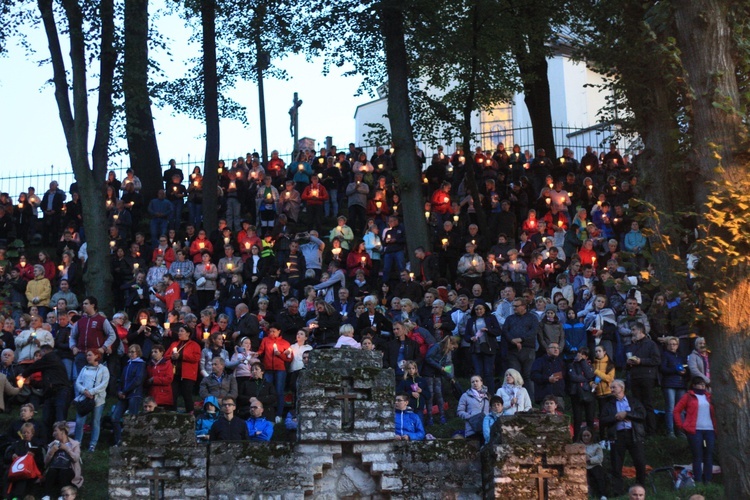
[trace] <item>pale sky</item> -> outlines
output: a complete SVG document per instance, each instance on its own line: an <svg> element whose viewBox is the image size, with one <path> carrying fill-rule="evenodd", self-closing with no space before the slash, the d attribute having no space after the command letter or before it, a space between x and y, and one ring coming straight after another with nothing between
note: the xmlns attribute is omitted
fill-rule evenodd
<svg viewBox="0 0 750 500"><path fill-rule="evenodd" d="M0 57L0 177L43 171L48 172L52 164L55 172L70 170L70 165L52 86L45 83L53 76L50 64L39 66L38 61L50 57L42 27L27 31L37 54L29 55L11 39L8 57ZM334 68L326 78L321 73L322 62L307 63L302 56L293 56L274 63L288 70L290 81L265 80L265 87L268 145L270 151L277 148L282 154L291 152L293 141L289 132L289 111L295 90L303 101L299 116L300 136L315 138L321 146L329 134L336 145L345 148L354 138L354 113L357 106L372 99L366 95L354 97L361 80L356 77L342 77L340 69ZM153 108L162 164L174 157L178 162L203 159L205 146L201 136L205 131L202 123L183 116L171 116L171 110ZM258 122L258 102L257 85L242 81L231 95L247 109L249 125L246 129L240 122L221 120L221 157L227 159L260 149L260 128ZM159 57L167 75L182 76L186 65L181 61L199 54L199 46L187 44L186 30L181 20L174 16L158 21L161 32L172 38L171 51L177 61L168 61L166 56ZM93 133L96 99L95 95L89 99L91 127ZM113 157L110 161L129 165L125 157ZM63 46L63 52L67 57L67 48Z"/></svg>

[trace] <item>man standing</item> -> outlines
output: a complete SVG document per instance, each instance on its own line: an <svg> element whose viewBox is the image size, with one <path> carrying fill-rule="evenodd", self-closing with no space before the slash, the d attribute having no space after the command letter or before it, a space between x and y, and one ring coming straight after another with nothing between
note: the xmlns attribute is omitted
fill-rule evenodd
<svg viewBox="0 0 750 500"><path fill-rule="evenodd" d="M43 418L46 429L51 430L55 422L66 420L69 406L71 385L65 367L60 358L50 345L45 345L40 350L42 357L27 367L21 376L25 379L38 372L42 372L43 394Z"/></svg>
<svg viewBox="0 0 750 500"><path fill-rule="evenodd" d="M528 305L523 299L515 298L512 304L514 314L508 317L503 326L503 334L509 346L508 351L508 366L520 372L524 380L531 382L526 386L530 399L534 400L534 385L531 378L532 365L535 359L535 350L536 340L540 325L536 316L528 312Z"/></svg>
<svg viewBox="0 0 750 500"><path fill-rule="evenodd" d="M646 435L653 435L656 430L656 422L653 405L653 389L657 384L657 374L661 365L661 356L659 347L647 336L644 323L636 322L631 329L633 342L629 347L627 353L626 368L629 373L632 394L643 403L646 411Z"/></svg>
<svg viewBox="0 0 750 500"><path fill-rule="evenodd" d="M234 415L236 404L236 400L232 397L224 397L221 401L221 410L222 414L218 420L213 424L209 432L209 441L230 441L249 440L248 429L245 421Z"/></svg>
<svg viewBox="0 0 750 500"><path fill-rule="evenodd" d="M611 453L611 464L614 481L614 492L621 492L623 488L622 481L622 469L626 451L630 452L636 471L636 480L638 484L645 484L646 476L646 467L644 443L645 439L645 432L643 423L646 417L646 411L643 405L635 398L626 398L625 393L625 383L619 379L615 379L610 384L612 395L603 407L600 422L607 427L608 439L615 441Z"/></svg>
<svg viewBox="0 0 750 500"><path fill-rule="evenodd" d="M395 264L399 273L405 269L405 260L404 249L406 245L405 233L402 227L400 226L398 217L391 215L388 219L388 227L383 232L383 271L382 280L384 283L388 282L391 269Z"/></svg>
<svg viewBox="0 0 750 500"><path fill-rule="evenodd" d="M86 364L86 354L87 350L93 350L103 355L111 352L111 348L117 337L116 333L107 318L102 314L98 312L98 301L93 295L85 298L82 304L83 315L71 330L69 345L75 357L75 377Z"/></svg>
<svg viewBox="0 0 750 500"><path fill-rule="evenodd" d="M547 346L547 354L536 359L532 366L531 379L534 383L534 395L536 403L541 403L547 395L551 394L561 399L565 397L565 380L564 382L565 364L563 360L560 356L560 348L558 343L554 342Z"/></svg>
<svg viewBox="0 0 750 500"><path fill-rule="evenodd" d="M57 243L57 239L59 235L59 228L62 215L63 204L65 199L65 193L58 189L58 182L52 181L49 186L49 190L44 195L41 204L41 208L44 215L43 219L44 231L44 241L53 246Z"/></svg>

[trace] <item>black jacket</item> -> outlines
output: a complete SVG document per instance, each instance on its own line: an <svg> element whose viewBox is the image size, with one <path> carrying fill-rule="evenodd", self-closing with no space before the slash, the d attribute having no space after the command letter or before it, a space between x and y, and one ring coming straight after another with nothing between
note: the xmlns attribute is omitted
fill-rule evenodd
<svg viewBox="0 0 750 500"><path fill-rule="evenodd" d="M395 338L388 342L385 346L384 367L397 370L398 364L399 351L401 346L401 341ZM419 349L417 343L408 338L404 338L404 361L414 361L421 362Z"/></svg>
<svg viewBox="0 0 750 500"><path fill-rule="evenodd" d="M640 364L636 365L628 365L628 373L631 380L636 379L641 379L656 380L661 363L661 355L658 345L647 337L643 337L640 341L635 341L628 347L633 356L640 358Z"/></svg>
<svg viewBox="0 0 750 500"><path fill-rule="evenodd" d="M59 356L55 351L51 351L25 369L22 374L24 378L28 378L32 374L41 371L44 390L44 397L53 396L59 389L71 386L67 373L67 371Z"/></svg>
<svg viewBox="0 0 750 500"><path fill-rule="evenodd" d="M230 441L249 440L247 425L244 420L236 416L231 420L228 420L222 415L212 426L209 433L209 437L210 441Z"/></svg>
<svg viewBox="0 0 750 500"><path fill-rule="evenodd" d="M646 416L646 411L641 402L629 395L627 398L631 410L627 412L627 420L630 420L632 424L632 429L636 438L642 442L645 438L645 432L644 423ZM606 401L602 410L600 421L607 429L607 435L610 440L615 440L617 436L616 424L619 422L616 419L617 408L615 395L611 397Z"/></svg>

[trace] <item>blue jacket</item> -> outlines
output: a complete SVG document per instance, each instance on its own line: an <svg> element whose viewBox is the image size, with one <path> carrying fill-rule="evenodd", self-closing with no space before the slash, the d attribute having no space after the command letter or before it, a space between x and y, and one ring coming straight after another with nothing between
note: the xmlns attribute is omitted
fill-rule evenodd
<svg viewBox="0 0 750 500"><path fill-rule="evenodd" d="M493 412L489 412L491 413L486 414L483 421L483 430L484 444L489 443L490 439L490 433L491 429L495 422L503 414L497 414Z"/></svg>
<svg viewBox="0 0 750 500"><path fill-rule="evenodd" d="M204 410L202 414L196 418L196 436L209 435L210 430L214 423L219 419L220 413L220 407L217 398L210 395L204 399L203 408ZM206 406L211 403L215 408L214 414L208 413Z"/></svg>
<svg viewBox="0 0 750 500"><path fill-rule="evenodd" d="M450 373L444 371L443 368L447 366L452 366L452 353L444 354L439 343L436 343L429 348L425 357L425 361L421 376L427 377L444 376L449 379L453 379L454 377L452 369Z"/></svg>
<svg viewBox="0 0 750 500"><path fill-rule="evenodd" d="M273 424L263 417L257 418L251 417L247 419L247 427L249 436L251 441L270 441L274 431ZM256 435L256 432L260 432L261 433Z"/></svg>
<svg viewBox="0 0 750 500"><path fill-rule="evenodd" d="M400 436L405 435L409 436L409 440L416 441L424 440L425 436L425 432L420 416L408 409L404 411L395 410L395 433Z"/></svg>
<svg viewBox="0 0 750 500"><path fill-rule="evenodd" d="M681 374L677 369L680 364L687 373L688 367L686 358L680 357L679 354L666 350L662 352L660 371L662 376L661 385L663 388L686 389L686 378L685 374Z"/></svg>
<svg viewBox="0 0 750 500"><path fill-rule="evenodd" d="M119 391L125 394L127 398L138 397L143 397L143 385L146 373L146 365L143 359L139 357L128 361L128 362L123 370L119 385Z"/></svg>

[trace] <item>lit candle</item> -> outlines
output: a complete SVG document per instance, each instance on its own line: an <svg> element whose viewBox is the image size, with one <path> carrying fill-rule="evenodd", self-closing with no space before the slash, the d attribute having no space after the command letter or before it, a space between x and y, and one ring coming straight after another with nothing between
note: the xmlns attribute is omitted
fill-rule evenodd
<svg viewBox="0 0 750 500"><path fill-rule="evenodd" d="M241 179L242 177L242 171L237 171L236 173L236 177L237 179Z"/></svg>
<svg viewBox="0 0 750 500"><path fill-rule="evenodd" d="M393 212L397 212L397 205L394 205L393 208Z"/></svg>
<svg viewBox="0 0 750 500"><path fill-rule="evenodd" d="M376 201L376 203L375 203L377 208L380 209L382 205L382 202L380 201Z"/></svg>
<svg viewBox="0 0 750 500"><path fill-rule="evenodd" d="M561 159L560 157L560 161L563 165L565 163L565 159L563 156Z"/></svg>
<svg viewBox="0 0 750 500"><path fill-rule="evenodd" d="M530 168L530 164L528 162L524 164L524 169L528 169Z"/></svg>
<svg viewBox="0 0 750 500"><path fill-rule="evenodd" d="M223 168L221 167L219 167L217 171L219 173L217 174L222 174L223 172Z"/></svg>
<svg viewBox="0 0 750 500"><path fill-rule="evenodd" d="M223 239L224 241L224 245L229 244L230 240L230 238L226 237L224 237Z"/></svg>
<svg viewBox="0 0 750 500"><path fill-rule="evenodd" d="M551 183L549 184L548 185L551 190L553 187L553 183Z"/></svg>
<svg viewBox="0 0 750 500"><path fill-rule="evenodd" d="M587 186L587 188L588 190L592 190L593 189L593 185L591 185Z"/></svg>
<svg viewBox="0 0 750 500"><path fill-rule="evenodd" d="M562 220L558 220L557 225L558 223L558 227L562 227L563 226L563 222Z"/></svg>
<svg viewBox="0 0 750 500"><path fill-rule="evenodd" d="M26 264L26 261L21 261L20 264L22 268L25 268Z"/></svg>
<svg viewBox="0 0 750 500"><path fill-rule="evenodd" d="M616 186L612 186L612 190L615 191L617 190L617 187Z"/></svg>
<svg viewBox="0 0 750 500"><path fill-rule="evenodd" d="M323 164L324 163L324 159L323 158L319 158L318 160L319 164Z"/></svg>
<svg viewBox="0 0 750 500"><path fill-rule="evenodd" d="M64 268L62 265L59 265L58 268L58 270L62 272Z"/></svg>
<svg viewBox="0 0 750 500"><path fill-rule="evenodd" d="M586 171L590 171L591 169L591 165L587 165L586 167Z"/></svg>
<svg viewBox="0 0 750 500"><path fill-rule="evenodd" d="M483 159L481 158L477 160L478 165L479 164L482 164L483 163Z"/></svg>
<svg viewBox="0 0 750 500"><path fill-rule="evenodd" d="M545 200L545 203L548 205L552 204L551 203L551 198L547 197Z"/></svg>
<svg viewBox="0 0 750 500"><path fill-rule="evenodd" d="M195 179L195 178L197 175L198 174L194 173L190 175L191 179Z"/></svg>
<svg viewBox="0 0 750 500"><path fill-rule="evenodd" d="M414 274L415 273L411 272L409 274L410 279L414 280L412 279L414 279Z"/></svg>
<svg viewBox="0 0 750 500"><path fill-rule="evenodd" d="M616 165L618 164L618 160L617 159L613 159L614 164Z"/></svg>
<svg viewBox="0 0 750 500"><path fill-rule="evenodd" d="M430 215L430 212L429 211L425 211L425 215L426 219L429 219Z"/></svg>
<svg viewBox="0 0 750 500"><path fill-rule="evenodd" d="M364 266L366 262L366 257L364 256L362 256L361 259L362 266Z"/></svg>
<svg viewBox="0 0 750 500"><path fill-rule="evenodd" d="M174 192L177 192L178 190L177 186L174 186L173 189Z"/></svg>
<svg viewBox="0 0 750 500"><path fill-rule="evenodd" d="M273 345L273 349L274 351L278 351L277 345L275 342Z"/></svg>
<svg viewBox="0 0 750 500"><path fill-rule="evenodd" d="M536 222L535 220L534 220L530 220L529 222L529 226L533 228L534 226L535 228Z"/></svg>
<svg viewBox="0 0 750 500"><path fill-rule="evenodd" d="M291 266L291 262L287 262L286 265L288 271L290 270Z"/></svg>
<svg viewBox="0 0 750 500"><path fill-rule="evenodd" d="M441 241L443 246L447 245L448 241L448 239L447 238L443 238Z"/></svg>
<svg viewBox="0 0 750 500"><path fill-rule="evenodd" d="M391 147L390 149L390 153L393 154L395 152L395 148Z"/></svg>
<svg viewBox="0 0 750 500"><path fill-rule="evenodd" d="M19 203L18 206L19 209L23 209L23 205L24 207L23 203Z"/></svg>
<svg viewBox="0 0 750 500"><path fill-rule="evenodd" d="M16 379L18 387L22 387L25 383L25 379L23 376L19 375L18 375Z"/></svg>
<svg viewBox="0 0 750 500"><path fill-rule="evenodd" d="M114 214L113 216L113 220L117 221L119 219L119 215L118 214Z"/></svg>
<svg viewBox="0 0 750 500"><path fill-rule="evenodd" d="M569 191L567 192L568 196L568 197L572 197L573 195L573 193Z"/></svg>
<svg viewBox="0 0 750 500"><path fill-rule="evenodd" d="M230 262L226 264L226 266L227 270L231 271L233 268L233 264Z"/></svg>
<svg viewBox="0 0 750 500"><path fill-rule="evenodd" d="M448 196L445 196L443 200L444 203L449 203L450 199Z"/></svg>
<svg viewBox="0 0 750 500"><path fill-rule="evenodd" d="M429 182L427 178L425 176L423 179L423 183L426 184Z"/></svg>
<svg viewBox="0 0 750 500"><path fill-rule="evenodd" d="M200 249L204 249L205 245L205 243L201 242L199 242L199 245L198 245Z"/></svg>
<svg viewBox="0 0 750 500"><path fill-rule="evenodd" d="M147 322L147 319L146 318L142 318L140 319L140 323L142 326L146 326Z"/></svg>
<svg viewBox="0 0 750 500"><path fill-rule="evenodd" d="M136 271L139 267L139 263L134 263L133 266L133 267Z"/></svg>
<svg viewBox="0 0 750 500"><path fill-rule="evenodd" d="M300 171L300 172L304 170L304 166L301 162L299 165L298 163L298 171Z"/></svg>
<svg viewBox="0 0 750 500"><path fill-rule="evenodd" d="M251 246L250 242L245 242L245 248L249 250Z"/></svg>
<svg viewBox="0 0 750 500"><path fill-rule="evenodd" d="M229 189L231 190L232 189L236 189L236 185L234 181L231 181L229 185Z"/></svg>
<svg viewBox="0 0 750 500"><path fill-rule="evenodd" d="M378 169L381 170L383 169L383 164L378 164Z"/></svg>
<svg viewBox="0 0 750 500"><path fill-rule="evenodd" d="M313 197L318 197L318 195L319 191L317 189L313 189L312 191L311 189L311 193Z"/></svg>
<svg viewBox="0 0 750 500"><path fill-rule="evenodd" d="M459 163L464 163L465 161L465 157L463 156L459 156Z"/></svg>
<svg viewBox="0 0 750 500"><path fill-rule="evenodd" d="M114 248L116 243L114 242L116 241L110 241L109 244L110 247L113 248Z"/></svg>
<svg viewBox="0 0 750 500"><path fill-rule="evenodd" d="M177 347L174 347L172 351L174 355L175 354L176 354L178 350Z"/></svg>
<svg viewBox="0 0 750 500"><path fill-rule="evenodd" d="M453 217L453 221L456 222L458 222L459 218L459 215L454 215Z"/></svg>
<svg viewBox="0 0 750 500"><path fill-rule="evenodd" d="M333 248L332 250L332 254L337 257L341 252L341 248Z"/></svg>
<svg viewBox="0 0 750 500"><path fill-rule="evenodd" d="M322 173L318 173L317 176L318 178L322 179L323 174Z"/></svg>
<svg viewBox="0 0 750 500"><path fill-rule="evenodd" d="M206 340L210 337L210 332L207 332L207 331L203 333L203 339Z"/></svg>
<svg viewBox="0 0 750 500"><path fill-rule="evenodd" d="M341 167L341 166L340 162L336 162L335 164L335 168L336 167L340 169Z"/></svg>
<svg viewBox="0 0 750 500"><path fill-rule="evenodd" d="M289 198L291 193L290 191L286 191L285 195L287 199L288 198Z"/></svg>
<svg viewBox="0 0 750 500"><path fill-rule="evenodd" d="M165 330L169 330L170 328L170 322L165 322L164 324L164 328Z"/></svg>
<svg viewBox="0 0 750 500"><path fill-rule="evenodd" d="M199 186L199 182L198 181L194 181L193 183L194 187L198 187Z"/></svg>

